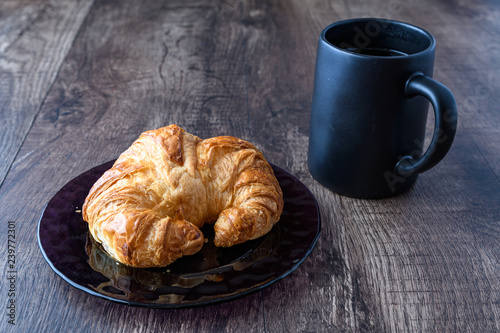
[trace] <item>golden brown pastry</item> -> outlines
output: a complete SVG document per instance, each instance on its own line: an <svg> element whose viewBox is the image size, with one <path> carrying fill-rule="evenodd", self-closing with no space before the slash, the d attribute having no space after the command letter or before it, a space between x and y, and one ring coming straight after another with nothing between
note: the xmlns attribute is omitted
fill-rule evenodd
<svg viewBox="0 0 500 333"><path fill-rule="evenodd" d="M234 137L224 136L203 140L186 132L176 124L145 132L129 147L92 187L84 203L82 212L84 220L88 222L90 232L110 256L121 263L135 267L164 267L182 256L194 254L203 246L204 238L199 228L205 223L215 223L215 246L227 247L263 236L278 221L283 209L283 198L280 186L271 168L260 151L250 143Z"/></svg>

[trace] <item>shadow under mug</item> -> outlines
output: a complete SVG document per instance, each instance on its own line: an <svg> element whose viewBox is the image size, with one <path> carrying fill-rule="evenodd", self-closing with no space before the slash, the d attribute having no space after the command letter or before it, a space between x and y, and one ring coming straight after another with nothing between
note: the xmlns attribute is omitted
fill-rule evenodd
<svg viewBox="0 0 500 333"><path fill-rule="evenodd" d="M379 198L392 196L407 190L416 182L418 174L435 166L447 153L454 139L457 123L457 112L455 100L448 88L432 79L435 49L435 40L431 34L420 28L406 23L382 19L364 18L337 22L322 30L318 44L311 115L308 157L308 165L311 175L320 183L333 191L343 195L360 198ZM429 100L434 109L435 123L433 137L426 151L422 153L426 126Z"/></svg>

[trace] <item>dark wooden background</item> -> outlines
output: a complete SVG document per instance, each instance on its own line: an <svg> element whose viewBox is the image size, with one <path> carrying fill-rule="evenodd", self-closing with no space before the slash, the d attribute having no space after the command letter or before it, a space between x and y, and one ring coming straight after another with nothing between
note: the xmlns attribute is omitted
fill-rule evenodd
<svg viewBox="0 0 500 333"><path fill-rule="evenodd" d="M446 332L496 332L500 330L500 76L500 3L495 0L376 0L372 1L288 0L182 0L160 1L42 0L0 1L0 253L3 271L0 294L0 332ZM323 219L323 232L314 251L294 273L265 290L229 303L186 310L151 310L120 305L80 292L59 278L44 261L37 244L36 226L45 205L66 182L92 167L118 156L142 131L174 123L199 136L234 135L251 141L262 149L269 161L296 175L316 195ZM456 96L460 122L453 147L441 164L421 176L416 186L402 196L381 200L358 200L335 195L314 181L307 170L306 161L316 45L320 30L333 21L366 16L396 19L416 24L430 31L437 39L435 78L449 87ZM15 221L17 250L16 325L7 324L7 221Z"/></svg>

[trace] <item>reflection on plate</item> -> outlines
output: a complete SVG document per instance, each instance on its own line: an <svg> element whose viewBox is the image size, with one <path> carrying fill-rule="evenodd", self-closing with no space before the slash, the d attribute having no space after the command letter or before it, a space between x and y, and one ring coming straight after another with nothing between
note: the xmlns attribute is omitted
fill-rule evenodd
<svg viewBox="0 0 500 333"><path fill-rule="evenodd" d="M95 243L88 232L87 224L82 219L81 208L91 186L114 162L110 161L87 171L66 184L50 201L44 211L38 226L38 242L45 259L56 273L73 286L90 294L114 301L131 305L155 308L179 308L200 306L232 300L259 291L286 276L297 268L313 249L320 232L321 223L317 204L311 192L295 177L279 167L273 166L275 174L282 188L284 196L284 210L280 220L268 234L258 239L228 248L216 248L213 243L213 227L209 225L203 227L202 231L208 240L200 252L191 256L184 257L164 268L153 268L143 269L133 268L117 263L103 252L99 245Z"/></svg>

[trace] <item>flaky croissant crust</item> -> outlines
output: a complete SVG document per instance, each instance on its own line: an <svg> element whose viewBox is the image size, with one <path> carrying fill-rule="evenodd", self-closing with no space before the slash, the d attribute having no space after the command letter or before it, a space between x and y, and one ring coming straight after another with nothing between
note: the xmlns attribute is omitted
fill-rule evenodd
<svg viewBox="0 0 500 333"><path fill-rule="evenodd" d="M203 235L199 228L206 223L214 223L215 246L227 247L266 235L279 219L283 209L283 197L281 189L271 167L257 148L249 142L231 136L222 136L203 140L186 132L176 124L145 132L117 159L112 168L105 172L90 190L82 209L83 218L89 225L90 232L110 256L121 263L135 267L164 267L182 256L194 254L202 248L204 241Z"/></svg>

